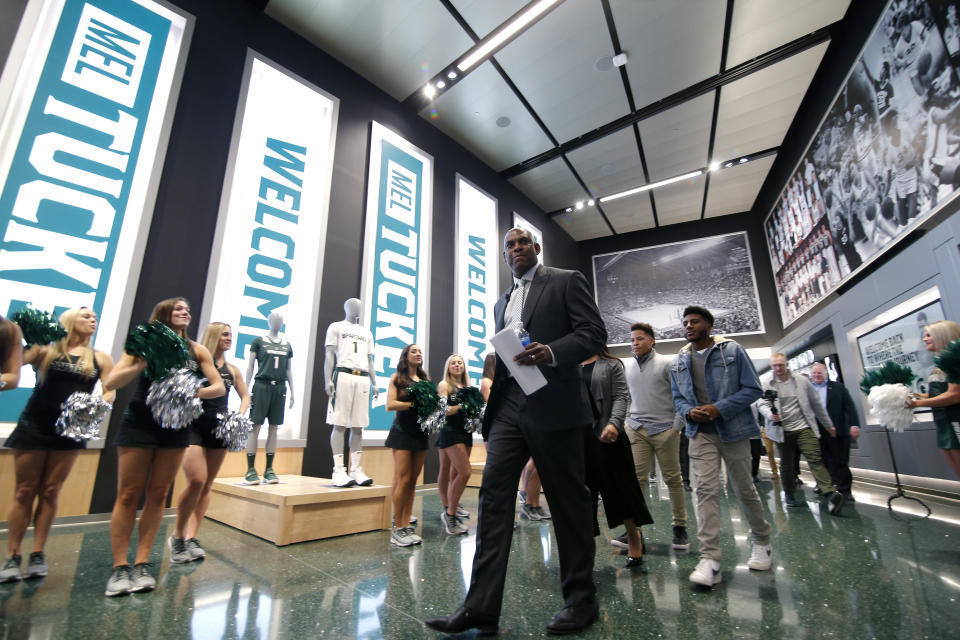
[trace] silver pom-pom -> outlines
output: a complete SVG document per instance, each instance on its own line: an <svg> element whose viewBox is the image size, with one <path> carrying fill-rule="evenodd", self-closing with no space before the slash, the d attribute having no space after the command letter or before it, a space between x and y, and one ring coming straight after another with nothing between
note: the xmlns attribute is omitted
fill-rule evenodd
<svg viewBox="0 0 960 640"><path fill-rule="evenodd" d="M146 401L147 406L150 407L154 419L164 428L178 430L186 427L200 416L202 412L202 402L196 395L202 384L202 380L187 369L179 369L171 373L164 378L151 384Z"/></svg>
<svg viewBox="0 0 960 640"><path fill-rule="evenodd" d="M439 400L437 407L433 412L426 417L419 419L421 428L425 433L430 434L436 433L442 428L445 423L448 406L448 401L446 396L442 396Z"/></svg>
<svg viewBox="0 0 960 640"><path fill-rule="evenodd" d="M468 432L473 433L482 433L482 427L485 414L486 405L485 404L476 418L467 418L465 421L465 427Z"/></svg>
<svg viewBox="0 0 960 640"><path fill-rule="evenodd" d="M231 412L229 415L219 414L220 421L214 431L214 435L225 443L229 451L234 452L242 451L245 447L247 439L253 427L251 420L238 412Z"/></svg>
<svg viewBox="0 0 960 640"><path fill-rule="evenodd" d="M872 413L879 423L895 431L904 431L913 423L913 409L905 407L905 403L909 397L910 391L905 385L897 383L895 384L883 384L872 387L869 393L868 398Z"/></svg>
<svg viewBox="0 0 960 640"><path fill-rule="evenodd" d="M107 413L112 409L112 405L104 400L102 396L78 391L71 394L61 406L62 411L55 424L56 431L60 435L80 442L100 438L100 426Z"/></svg>

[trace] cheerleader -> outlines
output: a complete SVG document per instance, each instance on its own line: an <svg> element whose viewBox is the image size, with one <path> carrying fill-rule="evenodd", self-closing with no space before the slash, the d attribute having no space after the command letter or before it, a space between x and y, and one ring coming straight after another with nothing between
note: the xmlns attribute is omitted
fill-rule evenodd
<svg viewBox="0 0 960 640"><path fill-rule="evenodd" d="M91 393L97 381L110 373L113 363L108 354L91 348L91 341L97 327L97 317L94 311L85 307L69 309L60 315L59 322L67 331L67 336L46 346L33 345L24 354L24 361L36 368L38 381L19 419L16 427L3 445L14 450L15 497L8 513L8 557L0 573L0 583L46 576L48 572L44 549L49 532L57 512L59 494L85 443L58 434L55 425L61 413L61 405L74 392ZM32 519L34 523L33 548L26 571L21 575L21 542ZM103 399L112 403L114 391L106 391Z"/></svg>
<svg viewBox="0 0 960 640"><path fill-rule="evenodd" d="M188 483L178 498L176 522L173 535L168 539L171 562L177 564L205 558L205 553L196 536L208 506L210 490L227 453L227 444L214 434L221 420L228 416L228 395L232 386L241 399L239 414L245 414L250 402L250 396L240 371L233 365L227 362L224 355L232 345L232 328L225 323L215 322L207 326L202 339L202 344L212 355L214 364L226 389L225 395L203 400L203 414L190 425L190 445L185 454L182 466Z"/></svg>
<svg viewBox="0 0 960 640"><path fill-rule="evenodd" d="M145 402L151 382L146 376L147 361L125 351L117 365L103 380L104 388L110 390L120 388L138 378L138 386L121 422L116 440L118 460L117 497L112 511L110 528L113 559L113 570L104 595L113 596L152 590L156 587L156 579L151 575L149 561L151 549L160 524L166 499L190 440L190 429L167 429L158 424ZM209 382L209 386L200 389L197 395L203 400L225 395L225 387L207 348L187 338L186 331L191 320L189 303L183 298L170 298L156 304L149 322L160 321L187 343L193 359L187 366L198 370ZM137 516L137 506L145 490L146 496L139 520L139 531L134 566L130 567L127 557L129 542Z"/></svg>
<svg viewBox="0 0 960 640"><path fill-rule="evenodd" d="M16 388L19 382L20 370L22 363L22 332L16 324L0 316L0 391Z"/></svg>
<svg viewBox="0 0 960 640"><path fill-rule="evenodd" d="M395 527L390 538L391 544L403 547L419 544L423 541L413 530L410 516L414 498L417 479L423 468L426 452L429 446L428 436L421 430L418 420L417 410L410 398L408 389L421 380L429 380L429 376L423 368L423 356L419 345L411 344L404 347L398 360L396 373L391 376L388 386L386 410L396 412L395 418L384 444L393 450L394 472L392 497Z"/></svg>
<svg viewBox="0 0 960 640"><path fill-rule="evenodd" d="M455 404L458 392L470 386L464 362L461 356L454 354L447 359L444 368L444 380L438 384L438 393L441 397L446 396L450 402L445 422L439 433L436 444L439 453L440 469L438 477L438 488L444 507L440 518L444 529L449 535L461 535L467 533L467 529L459 519L469 517L469 513L459 507L461 497L471 474L470 453L472 446L472 433L467 430L461 404Z"/></svg>

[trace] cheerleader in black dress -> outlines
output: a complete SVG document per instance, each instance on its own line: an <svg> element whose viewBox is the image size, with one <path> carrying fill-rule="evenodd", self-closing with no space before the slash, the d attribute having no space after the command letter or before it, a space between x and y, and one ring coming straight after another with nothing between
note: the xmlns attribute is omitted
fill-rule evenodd
<svg viewBox="0 0 960 640"><path fill-rule="evenodd" d="M44 546L57 511L59 494L85 443L61 436L56 431L55 424L61 412L61 405L75 391L90 393L99 379L109 373L114 364L108 354L91 348L91 341L97 326L97 316L93 310L82 307L69 310L60 315L59 322L67 331L67 337L45 346L33 345L24 354L24 361L37 369L37 383L19 419L16 427L3 445L14 450L16 486L15 497L8 514L8 556L0 575L2 582L20 579L20 544L32 519L35 526L32 552L23 578L35 578L47 575L48 570L44 554ZM114 392L103 393L106 402L112 402Z"/></svg>
<svg viewBox="0 0 960 640"><path fill-rule="evenodd" d="M472 435L466 428L465 417L461 412L461 404L455 404L457 392L462 388L470 386L463 358L455 353L447 359L444 369L444 380L438 384L438 395L447 397L450 404L444 426L440 430L436 444L439 453L440 469L438 477L438 488L444 508L441 514L441 521L447 534L462 535L468 533L460 518L469 517L469 513L460 509L459 505L461 497L471 474L470 453L472 446Z"/></svg>
<svg viewBox="0 0 960 640"><path fill-rule="evenodd" d="M218 438L214 432L222 418L229 414L228 397L231 388L235 389L241 400L238 413L244 414L250 403L250 397L244 380L238 368L225 360L225 353L232 347L232 329L226 323L214 322L207 327L200 343L212 354L215 366L223 381L226 391L224 395L203 400L203 414L190 425L190 445L184 457L182 465L187 482L178 499L176 521L174 531L168 542L172 563L182 563L205 558L205 553L196 537L199 528L209 504L210 490L226 456L227 444Z"/></svg>
<svg viewBox="0 0 960 640"><path fill-rule="evenodd" d="M23 354L22 345L22 333L19 326L0 315L0 391L15 389L19 382Z"/></svg>
<svg viewBox="0 0 960 640"><path fill-rule="evenodd" d="M394 474L392 498L394 517L394 529L391 536L391 544L398 546L408 546L422 543L421 539L410 525L410 518L417 479L423 468L426 452L429 446L428 436L422 430L418 421L417 411L410 400L407 389L421 379L429 380L429 376L422 366L423 360L422 351L418 345L413 344L405 346L398 360L396 373L392 375L388 387L386 410L397 412L384 446L393 449Z"/></svg>
<svg viewBox="0 0 960 640"><path fill-rule="evenodd" d="M149 562L151 549L160 524L167 496L179 468L190 437L189 429L174 430L163 428L154 419L145 401L151 383L144 374L147 366L146 360L125 352L109 376L104 376L103 383L105 389L121 388L138 378L138 386L120 425L116 439L118 462L117 496L111 517L111 544L113 556L113 570L104 595L115 596L133 592L150 591L156 587L156 581L150 572ZM225 389L219 373L207 348L187 338L186 331L191 319L189 303L184 298L172 298L159 302L153 309L150 322L160 320L187 342L193 357L193 365L211 384L199 390L198 397L208 399L224 395ZM146 495L139 520L138 544L133 569L128 563L127 554L132 531L137 518L137 506L145 491Z"/></svg>

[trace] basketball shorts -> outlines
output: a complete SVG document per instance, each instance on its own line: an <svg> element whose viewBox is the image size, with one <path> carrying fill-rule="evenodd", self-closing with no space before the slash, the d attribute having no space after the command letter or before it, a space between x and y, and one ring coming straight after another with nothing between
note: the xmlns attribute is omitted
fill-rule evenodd
<svg viewBox="0 0 960 640"><path fill-rule="evenodd" d="M328 405L327 424L352 428L364 428L369 426L369 408L370 380L368 375L356 375L338 371L335 375L335 392Z"/></svg>
<svg viewBox="0 0 960 640"><path fill-rule="evenodd" d="M284 424L284 416L286 389L286 383L282 381L275 381L258 379L254 381L250 414L250 418L254 425L262 425L266 419L269 424L276 425Z"/></svg>

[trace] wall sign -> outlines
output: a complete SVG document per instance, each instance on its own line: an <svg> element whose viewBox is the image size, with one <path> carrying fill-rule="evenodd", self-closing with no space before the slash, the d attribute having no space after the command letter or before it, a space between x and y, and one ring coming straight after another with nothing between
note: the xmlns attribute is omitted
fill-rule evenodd
<svg viewBox="0 0 960 640"><path fill-rule="evenodd" d="M201 329L213 320L230 324L234 335L233 358L245 362L251 342L268 331L267 317L275 311L284 315L283 335L293 347L295 410L287 411L280 438L306 438L317 327L317 317L329 203L329 197L339 100L250 50L247 59L205 293Z"/></svg>
<svg viewBox="0 0 960 640"><path fill-rule="evenodd" d="M540 244L541 252L539 255L539 262L542 264L546 264L545 257L545 251L543 241L543 234L538 228L516 212L513 212L513 226L517 228L528 230L533 234L534 240L536 243ZM499 250L502 251L502 246Z"/></svg>
<svg viewBox="0 0 960 640"><path fill-rule="evenodd" d="M385 411L388 384L404 346L416 342L424 351L424 368L428 370L428 343L430 260L430 235L432 220L433 161L431 157L379 123L372 121L367 196L362 292L364 322L374 335L375 362L379 399L371 399L370 427L374 429L388 430L394 415Z"/></svg>
<svg viewBox="0 0 960 640"><path fill-rule="evenodd" d="M455 351L463 357L469 378L477 387L482 376L484 356L492 350L488 342L495 330L494 306L500 294L498 279L500 256L500 244L497 227L497 201L458 175L457 188L455 311ZM445 372L440 371L436 373L438 381Z"/></svg>
<svg viewBox="0 0 960 640"><path fill-rule="evenodd" d="M171 119L193 18L151 0L33 0L26 9L0 83L0 313L9 314L27 305L54 312L82 305L94 309L101 318L94 346L117 355L123 343L137 283ZM19 389L0 396L0 422L16 421L33 384L33 373L25 367Z"/></svg>

